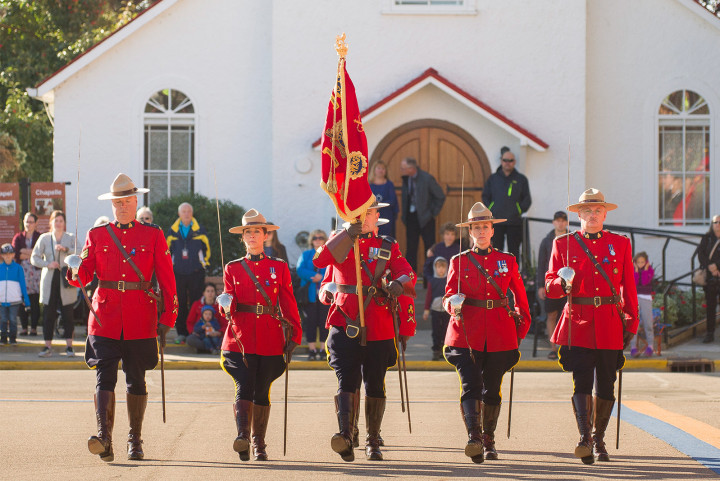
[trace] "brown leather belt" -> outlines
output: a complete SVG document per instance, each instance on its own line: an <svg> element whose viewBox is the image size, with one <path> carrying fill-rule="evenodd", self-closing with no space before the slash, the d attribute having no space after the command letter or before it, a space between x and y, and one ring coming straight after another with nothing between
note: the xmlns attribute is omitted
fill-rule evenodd
<svg viewBox="0 0 720 481"><path fill-rule="evenodd" d="M477 299L466 297L463 304L467 304L471 306L488 309L492 309L497 308L504 307L508 305L508 299Z"/></svg>
<svg viewBox="0 0 720 481"><path fill-rule="evenodd" d="M146 281L147 282L139 282L117 281L99 280L98 285L101 289L102 288L117 290L123 292L127 290L141 290L148 291L151 287L151 283Z"/></svg>
<svg viewBox="0 0 720 481"><path fill-rule="evenodd" d="M597 307L601 305L616 304L621 301L620 300L619 296L615 296L605 297L596 296L594 297L572 297L572 303L580 305L591 305Z"/></svg>
<svg viewBox="0 0 720 481"><path fill-rule="evenodd" d="M277 309L274 307L269 307L265 305L261 304L255 304L251 305L245 304L236 304L236 311L240 312L244 312L253 313L258 315L269 314L267 315L277 316Z"/></svg>
<svg viewBox="0 0 720 481"><path fill-rule="evenodd" d="M363 296L367 296L372 295L378 297L387 297L387 294L383 290L379 289L374 286L362 286ZM349 294L353 294L357 295L357 285L352 285L338 284L337 286L338 292Z"/></svg>

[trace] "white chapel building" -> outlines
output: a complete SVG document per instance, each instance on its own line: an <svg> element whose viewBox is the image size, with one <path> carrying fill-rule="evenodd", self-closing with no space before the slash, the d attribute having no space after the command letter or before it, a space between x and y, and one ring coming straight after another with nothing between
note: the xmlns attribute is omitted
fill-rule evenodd
<svg viewBox="0 0 720 481"><path fill-rule="evenodd" d="M465 212L479 199L485 179L498 168L502 145L516 153L518 170L529 178L533 201L528 217L548 218L568 204L568 161L571 203L588 187L597 187L620 208L609 214L607 223L684 233L707 231L711 215L720 213L720 161L717 136L720 125L720 19L695 0L162 0L28 92L45 103L54 122L54 181L74 181L81 135L80 233L89 228L96 217L109 214L110 205L96 200L121 170L152 191L142 204L188 190L215 198L214 171L220 198L258 210L280 226L279 237L288 247L291 260L300 254L292 239L299 230L328 229L335 210L320 186L320 138L336 70L335 36L345 31L349 50L346 64L356 88L372 161L382 159L389 165L389 177L400 188L399 161L411 155L438 180L448 197L437 223L460 220L461 171L465 170ZM650 236L635 236L636 245L658 263L663 242ZM677 272L685 271L692 249L676 243ZM551 226L531 222L531 241L536 246ZM68 191L67 211L75 211L75 195Z"/></svg>

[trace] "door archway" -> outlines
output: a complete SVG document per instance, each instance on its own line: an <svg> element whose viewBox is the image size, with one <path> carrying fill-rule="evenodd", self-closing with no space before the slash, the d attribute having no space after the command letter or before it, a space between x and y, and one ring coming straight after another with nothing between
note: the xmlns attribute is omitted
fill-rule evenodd
<svg viewBox="0 0 720 481"><path fill-rule="evenodd" d="M462 217L464 221L471 206L476 202L481 201L482 188L491 171L487 156L481 145L466 131L453 123L434 119L423 119L410 122L395 129L386 135L375 148L371 156L371 164L382 159L387 165L388 178L395 185L401 213L403 208L401 195L402 181L400 167L401 160L406 157L414 157L418 162L419 168L433 175L446 194L446 199L441 212L436 219L437 229L445 222L458 223L460 218L463 166L465 171L464 199ZM406 252L405 226L399 217L396 224L396 234L402 253ZM425 250L421 241L418 256L418 274L421 275L425 257Z"/></svg>

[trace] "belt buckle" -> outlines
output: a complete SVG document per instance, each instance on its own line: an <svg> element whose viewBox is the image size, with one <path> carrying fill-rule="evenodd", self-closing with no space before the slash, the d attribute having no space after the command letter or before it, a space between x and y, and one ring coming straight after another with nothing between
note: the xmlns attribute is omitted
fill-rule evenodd
<svg viewBox="0 0 720 481"><path fill-rule="evenodd" d="M263 306L259 304L257 304L256 307L256 315L260 315L263 314Z"/></svg>
<svg viewBox="0 0 720 481"><path fill-rule="evenodd" d="M494 307L494 301L492 300L486 300L486 309L493 309Z"/></svg>
<svg viewBox="0 0 720 481"><path fill-rule="evenodd" d="M593 299L594 308L595 307L599 307L601 304L601 297L599 296L595 296Z"/></svg>
<svg viewBox="0 0 720 481"><path fill-rule="evenodd" d="M380 259L388 261L391 257L391 251L387 249L382 249L381 247L378 251L377 257Z"/></svg>
<svg viewBox="0 0 720 481"><path fill-rule="evenodd" d="M369 286L367 290L368 292L368 296L371 297L375 295L377 291L377 290L375 286Z"/></svg>
<svg viewBox="0 0 720 481"><path fill-rule="evenodd" d="M125 281L118 281L118 290L121 292L125 292Z"/></svg>

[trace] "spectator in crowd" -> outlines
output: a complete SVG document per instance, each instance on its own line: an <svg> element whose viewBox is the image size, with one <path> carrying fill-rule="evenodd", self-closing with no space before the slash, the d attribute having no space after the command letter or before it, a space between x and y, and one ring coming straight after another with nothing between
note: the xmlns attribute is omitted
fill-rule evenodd
<svg viewBox="0 0 720 481"><path fill-rule="evenodd" d="M205 279L205 268L209 263L211 252L206 230L193 216L193 208L190 204L185 202L178 207L178 218L168 231L167 242L172 258L176 283L179 308L176 325L177 337L175 342L179 344L185 342L186 337L189 333L184 321L187 317L191 300L197 299L201 296Z"/></svg>
<svg viewBox="0 0 720 481"><path fill-rule="evenodd" d="M652 282L654 275L654 268L650 265L647 253L643 251L636 254L633 259L634 267L634 274L638 297L638 311L641 324L644 330L647 345L644 354L649 357L653 355L654 327L654 322L652 310ZM630 342L631 352L631 357L636 357L640 355L637 348L637 341L639 334L636 334Z"/></svg>
<svg viewBox="0 0 720 481"><path fill-rule="evenodd" d="M712 219L711 227L708 232L704 234L697 249L698 259L700 266L706 269L706 284L704 288L706 297L706 324L707 328L705 337L702 343L710 343L714 341L714 333L716 321L716 312L720 287L720 215L716 215Z"/></svg>
<svg viewBox="0 0 720 481"><path fill-rule="evenodd" d="M536 277L537 294L538 300L544 300L546 316L546 325L548 340L552 336L560 313L564 309L566 302L566 298L554 299L546 297L545 282L545 276L548 269L552 251L553 241L557 237L568 233L568 219L567 214L563 211L556 211L553 217L553 228L541 242L538 252L538 261ZM550 351L547 358L554 360L558 360L557 347L550 341Z"/></svg>
<svg viewBox="0 0 720 481"><path fill-rule="evenodd" d="M73 340L74 324L73 304L77 298L77 289L69 284L62 272L65 258L74 252L76 240L74 236L66 231L66 222L65 215L62 211L56 210L51 213L49 221L51 232L45 233L40 236L32 252L31 261L34 266L42 269L40 287L40 299L43 306L43 335L45 343L44 349L39 353L39 357L48 357L54 355L51 346L57 318L57 312L60 308L64 331L64 336L67 346L65 351L67 356L74 356L72 344Z"/></svg>
<svg viewBox="0 0 720 481"><path fill-rule="evenodd" d="M419 239L422 235L425 250L435 243L435 218L440 212L445 200L445 195L442 189L432 175L420 169L416 159L407 157L403 159L400 164L403 182L402 187L402 219L406 227L406 258L413 271L417 271L417 259Z"/></svg>
<svg viewBox="0 0 720 481"><path fill-rule="evenodd" d="M213 307L216 313L220 312L219 308L216 302L217 292L215 284L208 282L205 286L202 296L191 305L186 321L186 326L190 334L186 339L186 344L198 350L198 353L206 351L205 344L202 339L194 333L195 324L201 319L203 309L208 306ZM227 320L222 316L216 316L220 326L220 330L223 331L227 328Z"/></svg>
<svg viewBox="0 0 720 481"><path fill-rule="evenodd" d="M491 211L495 217L506 218L506 223L497 227L492 241L493 247L499 250L504 250L505 237L507 237L508 252L512 254L518 259L522 240L522 224L521 215L529 210L531 203L531 197L527 178L515 169L516 160L514 155L508 147L502 147L501 152L501 163L496 172L489 176L485 184L482 194L482 201Z"/></svg>
<svg viewBox="0 0 720 481"><path fill-rule="evenodd" d="M19 307L23 304L29 309L30 303L26 289L25 282L25 276L22 267L14 261L14 250L11 244L7 243L0 246L0 256L3 260L0 264L0 326L1 324L0 344L7 344L9 339L9 344L17 344L17 316Z"/></svg>
<svg viewBox="0 0 720 481"><path fill-rule="evenodd" d="M23 221L25 229L15 235L12 241L15 261L22 267L24 274L26 287L31 307L29 314L26 309L20 310L20 316L22 328L20 335L26 335L37 336L37 327L40 315L39 289L41 270L33 266L30 260L32 251L41 234L36 230L37 218L35 214L29 212L25 214Z"/></svg>
<svg viewBox="0 0 720 481"><path fill-rule="evenodd" d="M202 341L205 350L219 355L223 337L223 333L219 323L215 316L216 310L211 306L207 305L202 308L202 315L195 325L192 334Z"/></svg>
<svg viewBox="0 0 720 481"><path fill-rule="evenodd" d="M450 259L461 252L460 246L462 239L458 239L458 235L457 229L454 223L449 222L442 225L440 232L442 240L427 250L425 263L423 271L423 277L425 281L433 278L434 274L434 262L437 257L442 257L446 259ZM467 245L465 241L462 245Z"/></svg>
<svg viewBox="0 0 720 481"><path fill-rule="evenodd" d="M396 237L396 221L399 208L394 183L387 178L387 167L384 161L378 160L374 165L370 172L369 181L371 190L379 203L386 203L390 206L380 209L380 217L388 220L388 223L379 227L378 231L380 235L388 235L394 238Z"/></svg>
<svg viewBox="0 0 720 481"><path fill-rule="evenodd" d="M136 220L143 222L147 224L152 224L154 217L152 212L149 207L145 206L141 206L137 211Z"/></svg>
<svg viewBox="0 0 720 481"><path fill-rule="evenodd" d="M273 231L268 231L268 235L264 243L264 253L269 256L279 258L285 261L289 263L286 248L279 240L276 233ZM271 222L268 222L269 225L275 225Z"/></svg>
<svg viewBox="0 0 720 481"><path fill-rule="evenodd" d="M432 317L432 360L437 361L443 358L442 350L447 329L450 318L450 314L445 311L442 305L442 299L444 295L446 286L448 265L447 259L441 256L435 256L433 263L434 275L429 278L428 287L423 315L423 320L427 321L430 316Z"/></svg>
<svg viewBox="0 0 720 481"><path fill-rule="evenodd" d="M308 344L309 353L308 360L322 360L326 359L324 344L328 334L328 330L325 326L329 307L318 300L318 292L327 268L316 268L313 263L313 258L320 247L324 245L327 240L327 235L323 230L317 229L310 233L312 247L302 253L298 261L296 272L301 280L301 287L308 286L306 299L298 299L298 304L302 305L305 313L303 328ZM319 333L319 348L316 349L316 342Z"/></svg>

